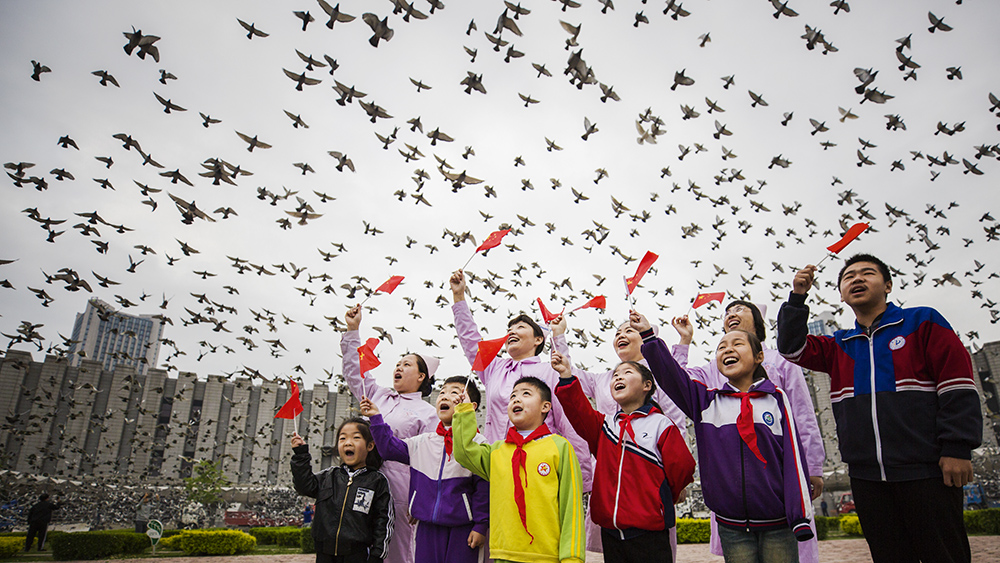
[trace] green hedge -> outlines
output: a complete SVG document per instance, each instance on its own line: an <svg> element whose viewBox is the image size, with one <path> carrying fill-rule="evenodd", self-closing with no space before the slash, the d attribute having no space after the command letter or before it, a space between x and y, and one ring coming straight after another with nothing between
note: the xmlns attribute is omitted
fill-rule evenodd
<svg viewBox="0 0 1000 563"><path fill-rule="evenodd" d="M980 510L970 510L963 513L966 530L971 533L981 533L993 535L1000 535L1000 507Z"/></svg>
<svg viewBox="0 0 1000 563"><path fill-rule="evenodd" d="M82 560L103 559L115 555L127 555L140 554L151 546L149 538L144 534L140 534L133 531L114 530L110 531L78 532L61 534L51 538L53 558L57 560Z"/></svg>
<svg viewBox="0 0 1000 563"><path fill-rule="evenodd" d="M853 514L848 514L840 518L840 528L843 533L852 536L864 536L858 516Z"/></svg>
<svg viewBox="0 0 1000 563"><path fill-rule="evenodd" d="M311 528L302 528L300 532L300 544L302 552L307 554L311 553L315 553L315 546Z"/></svg>
<svg viewBox="0 0 1000 563"><path fill-rule="evenodd" d="M840 517L826 517L817 515L815 518L816 528L818 540L823 540L827 539L830 529L839 529L840 523Z"/></svg>
<svg viewBox="0 0 1000 563"><path fill-rule="evenodd" d="M168 536L164 535L159 541L156 546L158 551L166 550L171 551L180 551L181 549L179 542L181 535L179 534L172 534Z"/></svg>
<svg viewBox="0 0 1000 563"><path fill-rule="evenodd" d="M689 519L681 518L676 520L677 536L677 544L708 543L711 535L710 519Z"/></svg>
<svg viewBox="0 0 1000 563"><path fill-rule="evenodd" d="M257 542L255 537L240 531L232 530L224 531L187 531L181 534L177 542L181 549L190 555L231 555L250 552L256 548Z"/></svg>
<svg viewBox="0 0 1000 563"><path fill-rule="evenodd" d="M24 549L24 539L17 537L0 537L0 559L12 558Z"/></svg>
<svg viewBox="0 0 1000 563"><path fill-rule="evenodd" d="M255 537L259 545L263 545L274 544L286 547L299 547L301 543L300 532L300 528L296 527L287 526L283 527L261 527L251 528L249 533Z"/></svg>

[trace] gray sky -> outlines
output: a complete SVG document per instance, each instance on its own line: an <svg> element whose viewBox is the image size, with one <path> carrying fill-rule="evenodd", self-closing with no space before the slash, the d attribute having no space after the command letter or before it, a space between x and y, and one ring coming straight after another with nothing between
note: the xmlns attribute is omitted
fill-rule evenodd
<svg viewBox="0 0 1000 563"><path fill-rule="evenodd" d="M496 338L509 317L541 297L552 310L586 301L585 291L608 296L608 311L580 310L569 325L586 331L589 344L572 349L574 362L609 366L616 359L599 320L621 321L627 310L620 277L636 270L611 248L637 260L649 249L661 257L636 294L637 308L655 320L683 314L698 291L746 292L774 318L796 267L817 262L848 225L870 212L873 229L843 252L872 251L901 271L892 296L899 303L937 307L970 344L999 338L987 300L997 298L996 251L980 219L996 204L996 153L976 159L977 146L998 144L997 117L990 114L989 92L1000 92L995 57L1000 4L979 0L854 2L837 16L826 2L789 2L800 16L775 18L769 1L685 1L690 16L675 21L662 14L665 2L620 1L603 16L596 1L564 12L556 2L536 2L516 21L524 36L502 33L523 56L506 63L487 40L504 8L503 1L451 2L424 20L401 21L389 2L342 1L340 7L358 19L329 28L318 2L0 2L0 161L36 163L24 175L46 178L46 191L4 180L0 232L5 242L0 273L15 289L1 289L0 331L12 335L23 320L41 324L46 347L71 333L74 316L92 295L114 304L117 295L139 304L125 313L164 313L175 322L165 333L185 354L168 362L179 369L204 375L253 368L268 376L299 374L310 384L340 370L339 337L323 316L343 317L351 276L364 276L373 288L393 274L407 277L395 294L373 296L362 326L363 339L382 326L395 337L377 349L385 365L407 350L445 357L440 376L467 372L467 363L456 349L449 308L434 302L441 294L450 300L446 276L466 261L476 245L453 246L441 231L471 232L479 241L506 222L524 231L503 241L520 249L499 248L473 260L468 269L508 290L493 295L480 283L471 291L497 312L475 305L476 320ZM612 86L622 100L602 103L599 85L572 86L563 72L571 53L579 50L598 82ZM296 49L319 60L329 54L341 67L306 72L322 82L297 92L282 70L304 71ZM393 117L372 124L358 102L339 106L333 79L363 92ZM254 173L219 186L197 175L207 158L220 158ZM239 215L184 225L167 192L206 211L231 206ZM285 213L299 206L295 196L275 202L256 199L259 186L279 195L290 189L322 215L302 227ZM132 26L159 39L160 63L122 51ZM879 71L871 86L894 97L880 105L855 94L857 66ZM695 337L702 355L714 349L720 308L715 305L695 311L709 322ZM636 120L647 108L664 122L656 144L637 144ZM95 291L68 292L43 277L65 267L75 269ZM453 193L434 156L484 182ZM389 18L394 37L373 49L365 11ZM904 81L896 55L897 39L910 35L917 78ZM121 235L104 224L88 237L72 227L95 209L109 222L134 229ZM182 327L186 309L219 318L232 333L212 332L213 323ZM164 169L154 169L112 137L129 133ZM227 255L266 266L275 276L238 275ZM820 30L837 51L806 50L805 26ZM62 222L55 244L23 208ZM814 295L813 311L824 310L840 301L835 290L826 286ZM488 94L462 92L467 71L480 74ZM238 312L206 312L191 293L204 295ZM358 170L338 172L328 151L347 153ZM611 230L600 245L581 234L596 221ZM567 49L561 20L581 27L577 46ZM910 151L940 159L945 151L959 163L933 167ZM236 130L272 145L249 153ZM954 29L928 33L930 10ZM271 34L249 40L237 17ZM109 71L122 87L100 87L96 70ZM158 175L176 168L195 184L191 187ZM188 110L166 115L154 92ZM427 133L437 128L456 140L431 146ZM51 68L37 83L30 78L33 59ZM307 10L317 19L303 32L294 10ZM965 125L962 132L935 135L938 122ZM265 309L275 314L275 333L253 315ZM888 131L886 114L900 115L907 130ZM833 279L840 260L827 260L821 282ZM27 288L45 289L54 300L47 308ZM910 214L890 225L886 203ZM424 158L406 163L405 143L419 148ZM675 71L696 80L671 92ZM75 139L80 151L55 145L63 134ZM275 265L307 267L295 280ZM91 271L122 283L101 289ZM59 183L49 171L59 167L76 177ZM411 132L406 120L420 116L425 134ZM264 340L278 338L286 348L274 356ZM283 110L302 117L309 129L295 128ZM701 116L684 121L680 105L690 105ZM419 168L430 176L420 189L411 178ZM387 151L377 138L400 128ZM962 286L931 281L951 272ZM599 128L584 142L584 117ZM206 129L198 111L223 121ZM713 139L716 120L733 134ZM962 79L947 80L947 68L961 66ZM201 251L183 258L178 240ZM162 190L144 197L134 181ZM753 107L748 90L762 96L768 105ZM544 64L553 77L539 76L530 63ZM612 196L630 209L615 217ZM109 243L108 253L99 255L92 239ZM305 176L292 163L307 163L316 171ZM859 116L841 123L838 106ZM813 135L810 117L830 129ZM857 166L859 148L875 165ZM965 174L964 158L985 174ZM678 156L697 142L707 151ZM708 114L707 97L726 111ZM855 193L853 202L837 203L846 189ZM363 220L384 232L366 236ZM703 229L694 236L681 236L692 223ZM632 26L640 9L651 23ZM738 170L745 179L715 183ZM161 85L160 68L178 77ZM249 350L238 338L246 335L259 347ZM410 78L433 87L418 93ZM768 168L779 155L792 164ZM129 257L144 263L128 274ZM527 109L519 93L539 101ZM546 151L546 137L564 150ZM103 189L94 179L109 180L115 189ZM589 198L575 203L571 187ZM771 209L755 213L751 199ZM387 365L375 377L388 384ZM324 204L314 191L337 198ZM569 278L573 289L551 285ZM934 250L921 240L924 225ZM595 185L598 167L609 174ZM475 63L462 47L478 50ZM157 252L143 257L136 244ZM217 274L203 281L194 270ZM737 157L723 160L723 145ZM337 254L327 263L318 251ZM473 18L479 30L464 33ZM761 191L745 197L744 185ZM97 156L114 158L110 169ZM722 76L736 77L726 90Z"/></svg>

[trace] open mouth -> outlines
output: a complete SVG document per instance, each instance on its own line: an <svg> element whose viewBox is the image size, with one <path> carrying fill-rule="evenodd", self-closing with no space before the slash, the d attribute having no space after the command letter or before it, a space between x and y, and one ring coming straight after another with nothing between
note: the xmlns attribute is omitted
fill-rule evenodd
<svg viewBox="0 0 1000 563"><path fill-rule="evenodd" d="M740 321L741 322L739 318L733 318L726 322L726 327L731 330L736 328L740 325Z"/></svg>
<svg viewBox="0 0 1000 563"><path fill-rule="evenodd" d="M738 358L734 356L730 356L723 359L723 365L726 366L733 365L739 362Z"/></svg>
<svg viewBox="0 0 1000 563"><path fill-rule="evenodd" d="M346 448L343 450L342 457L347 458L352 457L355 455L355 451L353 447L351 448Z"/></svg>
<svg viewBox="0 0 1000 563"><path fill-rule="evenodd" d="M622 348L626 348L629 344L629 342L627 338L621 338L616 341L616 347L620 349Z"/></svg>
<svg viewBox="0 0 1000 563"><path fill-rule="evenodd" d="M862 285L858 285L851 288L850 293L852 295L858 295L863 293L866 291L866 287Z"/></svg>
<svg viewBox="0 0 1000 563"><path fill-rule="evenodd" d="M401 372L397 372L395 373L394 374L394 381L398 381L402 379L403 377Z"/></svg>
<svg viewBox="0 0 1000 563"><path fill-rule="evenodd" d="M446 403L441 403L438 407L440 411L446 411L451 409L449 408L451 408L449 404L445 402Z"/></svg>
<svg viewBox="0 0 1000 563"><path fill-rule="evenodd" d="M517 414L521 413L523 411L523 407L519 406L516 406L511 409L512 413Z"/></svg>
<svg viewBox="0 0 1000 563"><path fill-rule="evenodd" d="M626 385L623 381L619 381L614 384L613 389L615 391L620 391L626 389Z"/></svg>

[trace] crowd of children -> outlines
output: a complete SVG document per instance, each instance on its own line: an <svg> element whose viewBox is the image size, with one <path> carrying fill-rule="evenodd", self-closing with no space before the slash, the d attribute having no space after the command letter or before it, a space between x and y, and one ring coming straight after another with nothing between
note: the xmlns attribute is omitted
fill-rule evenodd
<svg viewBox="0 0 1000 563"><path fill-rule="evenodd" d="M611 371L595 374L572 368L564 335L567 323L560 315L550 322L552 338L550 360L541 359L546 333L529 317L521 314L508 323L507 358L498 357L475 375L485 387L482 393L469 375L447 378L433 407L422 399L429 393L437 361L407 353L395 367L393 389L385 389L362 376L358 354L361 308L350 309L342 342L345 377L366 418L345 420L337 433L341 465L313 474L307 444L294 434L292 468L296 491L317 499L313 529L318 563L391 561L397 563L504 561L568 563L586 561L588 519L596 525L605 561L643 563L676 560L675 505L694 478L695 462L684 440L685 417L694 423L702 492L713 515L712 535L727 563L816 561L812 501L821 490L822 442L817 453L814 418L804 414L801 371L762 347L763 316L755 304L739 300L727 307L725 332L710 366L685 369L691 325L684 316L673 321L682 343L671 352L645 317L633 310L613 341L621 362ZM481 337L464 298L467 290L461 270L450 278L456 329L465 355L473 364ZM475 411L484 404L485 424L480 430Z"/></svg>

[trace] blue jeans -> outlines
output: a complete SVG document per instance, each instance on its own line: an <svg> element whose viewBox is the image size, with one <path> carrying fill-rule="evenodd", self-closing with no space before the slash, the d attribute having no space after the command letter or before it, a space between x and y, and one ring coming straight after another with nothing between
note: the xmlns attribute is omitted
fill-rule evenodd
<svg viewBox="0 0 1000 563"><path fill-rule="evenodd" d="M733 529L720 525L718 529L719 538L723 549L725 563L798 563L798 544L790 528L758 532Z"/></svg>

